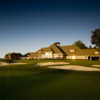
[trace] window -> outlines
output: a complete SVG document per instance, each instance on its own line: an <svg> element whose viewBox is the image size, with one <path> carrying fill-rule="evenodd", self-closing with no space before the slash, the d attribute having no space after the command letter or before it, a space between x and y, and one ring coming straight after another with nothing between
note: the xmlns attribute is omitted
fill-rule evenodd
<svg viewBox="0 0 100 100"><path fill-rule="evenodd" d="M100 53L97 51L93 53L98 54Z"/></svg>
<svg viewBox="0 0 100 100"><path fill-rule="evenodd" d="M72 59L76 59L76 56L72 56Z"/></svg>
<svg viewBox="0 0 100 100"><path fill-rule="evenodd" d="M73 49L70 50L71 54L72 53L76 51Z"/></svg>
<svg viewBox="0 0 100 100"><path fill-rule="evenodd" d="M46 52L45 55L45 57L50 58L52 58L52 52Z"/></svg>

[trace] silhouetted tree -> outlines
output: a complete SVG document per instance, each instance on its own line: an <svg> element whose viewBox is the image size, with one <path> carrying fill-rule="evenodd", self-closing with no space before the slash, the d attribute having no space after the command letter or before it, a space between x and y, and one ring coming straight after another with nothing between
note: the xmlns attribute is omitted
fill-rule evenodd
<svg viewBox="0 0 100 100"><path fill-rule="evenodd" d="M91 39L91 43L94 45L96 46L94 47L100 48L100 29L95 29L97 30L92 31Z"/></svg>
<svg viewBox="0 0 100 100"><path fill-rule="evenodd" d="M22 57L24 56L20 53L9 53L11 56L12 61L13 60L17 60L21 58ZM8 54L7 55L6 53L5 58L8 59Z"/></svg>
<svg viewBox="0 0 100 100"><path fill-rule="evenodd" d="M75 41L73 45L75 45L82 49L86 49L88 47L80 40L76 41Z"/></svg>
<svg viewBox="0 0 100 100"><path fill-rule="evenodd" d="M30 55L30 54L31 53L27 53L22 56L26 57Z"/></svg>

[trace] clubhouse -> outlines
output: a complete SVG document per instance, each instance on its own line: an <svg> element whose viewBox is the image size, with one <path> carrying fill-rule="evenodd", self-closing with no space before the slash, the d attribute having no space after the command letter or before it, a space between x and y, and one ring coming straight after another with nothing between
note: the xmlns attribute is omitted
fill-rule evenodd
<svg viewBox="0 0 100 100"><path fill-rule="evenodd" d="M59 42L55 42L57 43L54 43L48 47L39 49L38 51L31 53L28 55L27 59L85 59L92 60L96 60L100 59L100 49L95 49L91 48L90 50L90 48L84 49L82 49L78 47L75 45L67 45L61 46Z"/></svg>

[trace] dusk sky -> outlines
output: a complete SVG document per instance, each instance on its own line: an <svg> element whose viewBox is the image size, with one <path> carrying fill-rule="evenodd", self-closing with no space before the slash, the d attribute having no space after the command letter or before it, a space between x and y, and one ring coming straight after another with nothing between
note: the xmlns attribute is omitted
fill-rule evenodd
<svg viewBox="0 0 100 100"><path fill-rule="evenodd" d="M74 41L78 40L82 40L87 46L90 45L90 41L91 31L97 28L100 28L100 0L4 0L0 1L0 57L3 57L6 53L11 52L20 52L22 53L33 52L37 50L42 47L48 46L54 42L61 42L62 45L69 45L73 43Z"/></svg>

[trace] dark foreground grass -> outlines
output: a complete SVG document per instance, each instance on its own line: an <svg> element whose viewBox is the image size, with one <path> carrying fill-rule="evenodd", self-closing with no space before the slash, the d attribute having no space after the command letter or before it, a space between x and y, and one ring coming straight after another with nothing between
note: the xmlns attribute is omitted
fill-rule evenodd
<svg viewBox="0 0 100 100"><path fill-rule="evenodd" d="M1 67L0 72L0 100L99 100L100 96L99 97L100 91L100 72L85 72L69 71L57 70L53 69L49 69L45 67L40 67L32 65L18 65L14 66L11 66Z"/></svg>

